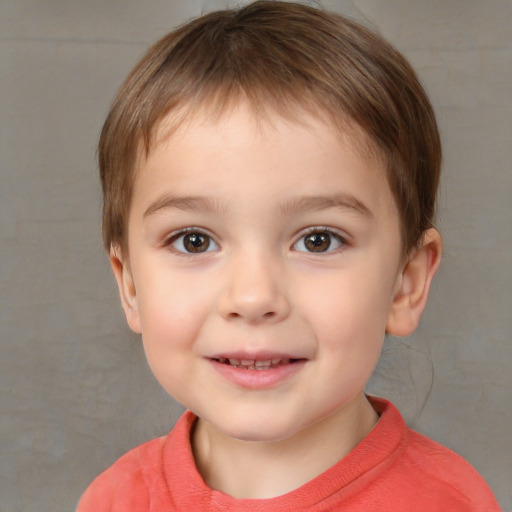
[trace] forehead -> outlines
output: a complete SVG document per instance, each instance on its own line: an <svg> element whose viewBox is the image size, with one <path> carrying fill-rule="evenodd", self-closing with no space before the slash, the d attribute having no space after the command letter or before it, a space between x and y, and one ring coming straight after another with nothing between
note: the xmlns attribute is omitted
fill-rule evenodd
<svg viewBox="0 0 512 512"><path fill-rule="evenodd" d="M274 195L296 196L321 195L336 185L341 193L348 189L374 204L389 201L394 206L387 180L383 161L372 149L365 134L356 126L346 123L347 129L343 130L333 124L327 116L313 115L301 109L287 116L271 111L255 113L251 105L239 104L215 117L208 111L196 112L183 120L183 112L178 116L167 116L158 126L150 152L140 160L136 175L134 196L158 194L166 187L175 194L206 194L205 190L220 196L253 195L259 191L268 198Z"/></svg>
<svg viewBox="0 0 512 512"><path fill-rule="evenodd" d="M349 141L352 149L360 153L361 157L375 159L379 165L385 165L385 155L376 142L353 120L347 115L340 115L339 110L335 113L327 111L316 99L305 92L303 97L299 100L295 96L283 97L283 101L277 105L269 99L268 103L258 101L254 98L245 95L243 91L235 91L232 97L226 100L220 93L216 97L215 92L199 99L199 103L186 102L178 106L148 129L145 137L145 144L140 144L142 160L149 157L150 153L163 144L171 144L182 136L212 125L222 126L234 116L241 116L250 120L256 130L260 132L292 123L306 128L321 125L328 125L332 134L337 136L344 145Z"/></svg>

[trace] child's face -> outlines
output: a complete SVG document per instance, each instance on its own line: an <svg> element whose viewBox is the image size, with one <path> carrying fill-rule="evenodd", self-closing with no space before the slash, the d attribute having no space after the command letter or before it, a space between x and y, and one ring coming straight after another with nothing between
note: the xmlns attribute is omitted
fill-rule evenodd
<svg viewBox="0 0 512 512"><path fill-rule="evenodd" d="M256 123L249 110L241 106L217 121L199 120L180 128L172 137L156 146L137 171L128 228L129 261L118 272L126 314L131 327L142 334L149 365L162 386L175 398L222 433L240 439L267 441L287 438L364 400L363 389L377 362L401 272L399 219L382 165L356 151L348 137L341 138L333 127L306 115L304 125L276 117Z"/></svg>

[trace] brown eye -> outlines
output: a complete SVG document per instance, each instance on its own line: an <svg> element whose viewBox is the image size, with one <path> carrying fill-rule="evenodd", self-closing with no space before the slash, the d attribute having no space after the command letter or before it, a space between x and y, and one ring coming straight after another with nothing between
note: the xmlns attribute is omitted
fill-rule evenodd
<svg viewBox="0 0 512 512"><path fill-rule="evenodd" d="M170 244L171 247L177 251L183 253L195 254L207 252L218 249L217 245L210 236L200 232L190 232L188 233L182 234L175 237Z"/></svg>
<svg viewBox="0 0 512 512"><path fill-rule="evenodd" d="M326 233L313 233L304 237L304 244L308 251L313 252L324 252L328 250L331 244L331 236Z"/></svg>
<svg viewBox="0 0 512 512"><path fill-rule="evenodd" d="M185 248L188 252L195 253L206 252L210 244L209 238L201 234L197 233L193 233L185 236L183 242Z"/></svg>
<svg viewBox="0 0 512 512"><path fill-rule="evenodd" d="M308 233L304 235L293 245L292 250L300 252L321 253L333 251L345 245L345 240L339 235L337 233L327 229L319 229L314 231L312 230Z"/></svg>

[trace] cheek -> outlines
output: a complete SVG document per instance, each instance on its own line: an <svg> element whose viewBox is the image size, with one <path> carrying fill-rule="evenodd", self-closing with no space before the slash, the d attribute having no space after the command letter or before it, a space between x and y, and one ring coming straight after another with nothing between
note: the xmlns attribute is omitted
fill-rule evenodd
<svg viewBox="0 0 512 512"><path fill-rule="evenodd" d="M334 281L324 287L321 296L317 296L311 301L312 305L327 321L331 320L335 323L348 321L348 325L356 324L363 328L366 323L370 325L380 323L384 324L392 302L392 286L386 282L382 282L380 274L366 276L360 279L345 280L337 285Z"/></svg>
<svg viewBox="0 0 512 512"><path fill-rule="evenodd" d="M176 349L177 347L191 344L197 338L206 318L210 313L214 302L208 290L191 284L189 280L174 278L170 277L166 279L150 279L144 280L144 285L138 292L138 301L143 337L148 353L154 345L166 347L170 350Z"/></svg>
<svg viewBox="0 0 512 512"><path fill-rule="evenodd" d="M141 297L141 309L142 339L147 361L154 375L164 389L177 400L186 403L190 380L195 373L193 354L199 351L198 340L201 336L207 314L204 294L185 293L177 286L152 286L150 295Z"/></svg>
<svg viewBox="0 0 512 512"><path fill-rule="evenodd" d="M309 324L314 326L314 330L320 342L324 344L324 348L333 353L338 352L342 346L345 350L360 354L364 353L363 348L370 349L374 346L380 350L391 305L392 290L393 286L390 279L386 279L380 271L369 271L363 270L356 273L351 271L349 275L341 275L320 280L317 293L303 293L300 297L303 302Z"/></svg>

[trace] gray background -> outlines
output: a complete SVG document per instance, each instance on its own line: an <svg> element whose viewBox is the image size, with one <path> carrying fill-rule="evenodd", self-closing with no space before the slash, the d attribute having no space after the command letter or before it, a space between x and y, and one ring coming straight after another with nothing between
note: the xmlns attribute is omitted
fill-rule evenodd
<svg viewBox="0 0 512 512"><path fill-rule="evenodd" d="M114 284L100 241L100 194L96 174L95 147L101 124L118 85L147 46L175 25L202 12L226 5L226 1L128 0L0 0L0 234L0 403L0 512L73 510L83 489L94 476L134 445L168 431L181 410L157 385L146 366L139 340L125 328ZM433 288L430 303L419 331L406 341L389 339L370 391L392 398L414 427L462 454L485 476L505 511L512 510L512 417L509 399L512 388L511 302L512 220L512 2L508 0L374 0L330 1L322 4L372 24L402 50L417 69L435 105L444 142L445 161L438 222L445 241L444 262Z"/></svg>

